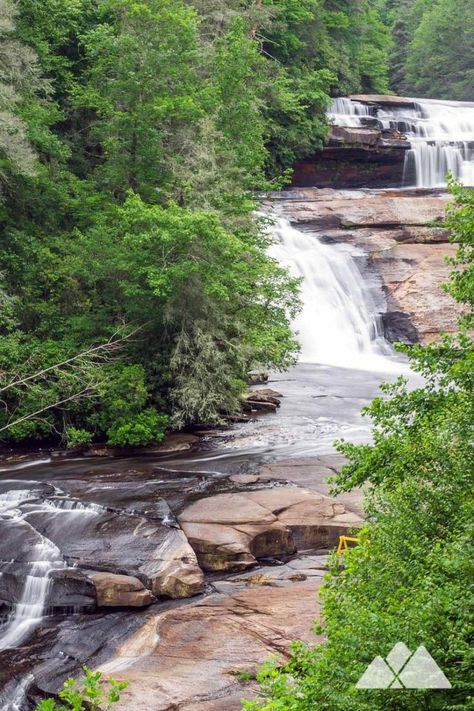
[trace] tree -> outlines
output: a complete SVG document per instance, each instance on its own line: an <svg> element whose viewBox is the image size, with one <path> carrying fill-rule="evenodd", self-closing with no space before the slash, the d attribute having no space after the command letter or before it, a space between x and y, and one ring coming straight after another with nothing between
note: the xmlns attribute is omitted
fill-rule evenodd
<svg viewBox="0 0 474 711"><path fill-rule="evenodd" d="M204 88L199 85L195 71L197 24L195 11L180 2L168 0L149 0L143 3L131 3L126 0L108 0L102 4L103 22L85 34L83 39L89 66L84 87L76 90L76 104L85 105L96 111L98 119L93 129L93 135L100 143L105 160L98 169L100 183L118 197L123 197L128 189L133 189L154 203L173 189L175 164L182 162L181 147L186 133L201 116L200 95Z"/></svg>
<svg viewBox="0 0 474 711"><path fill-rule="evenodd" d="M20 107L26 96L31 95L40 90L45 90L47 86L40 78L36 57L33 51L13 38L18 10L16 3L12 0L1 0L0 5L0 183L6 183L12 173L31 175L35 174L36 155L29 141L27 126L21 117Z"/></svg>
<svg viewBox="0 0 474 711"><path fill-rule="evenodd" d="M420 95L442 99L467 100L474 100L474 50L473 46L474 30L474 8L472 3L465 3L460 0L439 0L427 8L414 34L413 39L409 47L406 65L407 80Z"/></svg>

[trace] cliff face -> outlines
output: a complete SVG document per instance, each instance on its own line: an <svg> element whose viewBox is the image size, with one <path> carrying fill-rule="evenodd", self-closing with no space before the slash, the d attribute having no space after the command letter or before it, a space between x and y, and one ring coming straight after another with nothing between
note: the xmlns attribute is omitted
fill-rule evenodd
<svg viewBox="0 0 474 711"><path fill-rule="evenodd" d="M349 99L364 106L367 112L361 119L361 125L356 128L346 124L344 115L334 116L326 147L319 153L299 161L294 166L293 185L301 187L317 186L347 189L364 187L373 188L400 187L405 179L413 176L404 176L405 156L411 144L403 133L396 129L382 129L377 118L378 114L386 109L412 109L415 105L413 99L380 95L352 95ZM342 119L342 125L338 125L337 121Z"/></svg>
<svg viewBox="0 0 474 711"><path fill-rule="evenodd" d="M399 187L403 181L406 150L410 148L410 143L396 132L383 131L375 128L357 128L332 126L330 132L327 146L319 154L297 162L294 167L293 185L304 187L312 186L342 188L361 188Z"/></svg>
<svg viewBox="0 0 474 711"><path fill-rule="evenodd" d="M446 257L454 254L456 247L448 241L448 231L435 225L443 220L445 207L451 196L441 190L341 190L309 188L300 190L292 189L274 197L281 200L281 208L287 218L301 229L316 234L328 241L343 243L354 252L360 268L373 287L373 294L382 317L387 338L392 341L430 343L442 332L450 333L455 330L460 308L443 290L441 285L448 280L451 267L446 264Z"/></svg>

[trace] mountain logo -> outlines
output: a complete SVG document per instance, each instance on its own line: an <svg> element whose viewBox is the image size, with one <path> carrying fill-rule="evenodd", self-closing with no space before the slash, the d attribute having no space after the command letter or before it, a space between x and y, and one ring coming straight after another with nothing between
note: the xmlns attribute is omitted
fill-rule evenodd
<svg viewBox="0 0 474 711"><path fill-rule="evenodd" d="M399 641L392 649L385 659L378 656L371 662L356 684L357 689L450 689L452 685L424 646L420 645L414 653L403 643Z"/></svg>

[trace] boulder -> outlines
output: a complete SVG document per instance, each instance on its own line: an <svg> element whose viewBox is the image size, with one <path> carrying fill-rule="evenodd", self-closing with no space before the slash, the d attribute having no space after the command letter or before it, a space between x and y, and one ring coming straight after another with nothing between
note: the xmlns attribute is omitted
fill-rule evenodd
<svg viewBox="0 0 474 711"><path fill-rule="evenodd" d="M280 393L268 388L266 389L258 389L250 391L243 396L242 409L245 411L259 410L276 411L280 404L282 396Z"/></svg>
<svg viewBox="0 0 474 711"><path fill-rule="evenodd" d="M158 595L169 597L174 599L181 598L187 598L202 593L204 589L204 578L203 573L196 563L194 555L191 561L189 558L170 561L169 564L163 567L153 581L153 592Z"/></svg>
<svg viewBox="0 0 474 711"><path fill-rule="evenodd" d="M155 595L167 595L178 598L184 594L196 594L203 589L203 576L194 553L182 530L142 516L92 507L77 509L60 509L53 515L48 511L35 510L25 514L25 521L40 529L47 538L60 547L63 556L69 564L81 568L136 577ZM167 573L171 567L173 571L173 578L177 583L173 586Z"/></svg>
<svg viewBox="0 0 474 711"><path fill-rule="evenodd" d="M339 535L361 522L360 517L346 509L344 505L326 496L298 487L278 487L234 494L223 494L201 499L185 509L179 517L179 521L203 568L216 571L242 570L254 566L259 559L292 555L297 549L326 548L337 544Z"/></svg>
<svg viewBox="0 0 474 711"><path fill-rule="evenodd" d="M334 142L346 144L358 144L366 146L376 146L381 137L381 131L376 128L370 128L356 127L358 128L335 126L336 125L330 127L329 140Z"/></svg>
<svg viewBox="0 0 474 711"><path fill-rule="evenodd" d="M92 582L96 591L98 607L143 607L151 604L157 600L152 593L144 587L143 583L135 577L109 573L94 572L89 574L89 578Z"/></svg>
<svg viewBox="0 0 474 711"><path fill-rule="evenodd" d="M251 400L263 402L272 403L276 405L279 405L283 395L275 390L268 388L262 389L256 389L248 392L245 396L246 400Z"/></svg>
<svg viewBox="0 0 474 711"><path fill-rule="evenodd" d="M80 570L73 568L67 568L60 570L55 570L51 572L50 577L52 582L48 598L48 609L57 612L73 610L75 612L90 613L95 611L97 606L97 601L96 588L91 580Z"/></svg>

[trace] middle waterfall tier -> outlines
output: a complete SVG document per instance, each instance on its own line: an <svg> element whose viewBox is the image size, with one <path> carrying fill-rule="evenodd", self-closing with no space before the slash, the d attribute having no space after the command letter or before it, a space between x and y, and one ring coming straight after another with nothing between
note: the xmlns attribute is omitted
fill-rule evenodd
<svg viewBox="0 0 474 711"><path fill-rule="evenodd" d="M292 275L302 278L301 291L303 308L293 325L301 346L300 361L366 370L390 370L390 361L387 356L393 355L393 351L383 335L381 320L366 284L351 254L341 246L327 244L315 235L304 233L293 227L287 219L280 217L274 227L275 241L269 253L280 263L288 268Z"/></svg>

